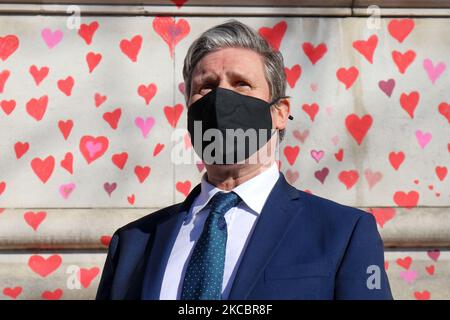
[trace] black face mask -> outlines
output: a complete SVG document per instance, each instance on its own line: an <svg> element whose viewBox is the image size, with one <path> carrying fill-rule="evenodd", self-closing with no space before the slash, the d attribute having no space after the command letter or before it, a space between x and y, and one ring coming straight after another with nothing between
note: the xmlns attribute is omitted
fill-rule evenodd
<svg viewBox="0 0 450 320"><path fill-rule="evenodd" d="M206 164L231 164L240 162L248 158L268 142L276 131L272 126L272 120L270 106L276 102L268 103L261 99L237 93L232 90L217 87L188 107L188 128L193 146L197 154Z"/></svg>

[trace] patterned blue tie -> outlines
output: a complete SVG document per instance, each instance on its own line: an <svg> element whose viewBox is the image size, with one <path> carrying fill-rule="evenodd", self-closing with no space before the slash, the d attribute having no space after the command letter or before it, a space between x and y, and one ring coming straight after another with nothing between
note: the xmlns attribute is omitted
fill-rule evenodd
<svg viewBox="0 0 450 320"><path fill-rule="evenodd" d="M241 199L235 192L217 192L210 201L210 212L207 218L201 235L195 246L185 274L181 297L182 300L220 300L221 297L224 269L227 235L227 228L224 214L230 209L238 204Z"/></svg>

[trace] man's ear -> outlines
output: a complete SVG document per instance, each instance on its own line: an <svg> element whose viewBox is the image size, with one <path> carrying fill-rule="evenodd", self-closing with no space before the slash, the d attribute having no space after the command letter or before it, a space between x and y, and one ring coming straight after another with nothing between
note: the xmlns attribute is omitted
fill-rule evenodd
<svg viewBox="0 0 450 320"><path fill-rule="evenodd" d="M272 111L274 114L274 124L276 129L280 130L285 129L288 119L290 112L290 99L288 98L282 98L273 106Z"/></svg>

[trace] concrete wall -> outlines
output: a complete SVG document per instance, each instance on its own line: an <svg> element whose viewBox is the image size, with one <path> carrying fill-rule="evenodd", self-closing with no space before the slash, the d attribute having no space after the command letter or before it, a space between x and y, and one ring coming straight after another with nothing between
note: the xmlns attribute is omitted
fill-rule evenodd
<svg viewBox="0 0 450 320"><path fill-rule="evenodd" d="M66 16L26 15L0 15L0 277L0 299L37 299L45 298L90 299L95 295L109 237L117 227L159 208L181 201L198 182L205 168L195 160L188 164L175 164L171 156L172 149L180 145L186 154L193 154L185 132L186 117L181 70L184 56L189 45L202 31L229 18L225 17L82 16L82 27L98 25L90 42L86 32L68 28ZM386 266L395 297L401 299L450 299L450 256L449 179L450 155L450 94L448 18L382 18L375 21L366 17L242 17L238 18L263 33L284 55L294 118L280 147L280 167L290 182L299 189L370 211L376 216L386 247ZM38 84L29 69L34 66L43 73L46 66L50 70Z"/></svg>

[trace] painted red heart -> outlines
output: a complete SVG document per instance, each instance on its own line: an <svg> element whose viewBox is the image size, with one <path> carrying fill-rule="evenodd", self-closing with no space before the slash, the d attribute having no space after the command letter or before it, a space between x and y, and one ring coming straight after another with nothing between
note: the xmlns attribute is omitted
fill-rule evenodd
<svg viewBox="0 0 450 320"><path fill-rule="evenodd" d="M132 62L136 62L137 61L137 57L141 49L142 43L142 36L138 35L136 35L130 40L124 39L120 41L120 45L119 45L121 50Z"/></svg>
<svg viewBox="0 0 450 320"><path fill-rule="evenodd" d="M0 196L2 195L6 188L6 182L2 181L0 181ZM3 212L4 209L2 209L0 213Z"/></svg>
<svg viewBox="0 0 450 320"><path fill-rule="evenodd" d="M103 115L103 119L109 124L112 129L117 129L120 118L122 113L121 108L117 108L111 112L105 112Z"/></svg>
<svg viewBox="0 0 450 320"><path fill-rule="evenodd" d="M395 216L396 212L395 208L373 208L369 209L369 211L374 216L376 221L381 228L383 228L386 222L390 221Z"/></svg>
<svg viewBox="0 0 450 320"><path fill-rule="evenodd" d="M28 261L28 265L32 271L43 277L46 277L57 270L60 266L62 262L62 259L60 255L52 255L47 258L45 258L39 255L32 255Z"/></svg>
<svg viewBox="0 0 450 320"><path fill-rule="evenodd" d="M401 267L407 270L409 269L412 263L412 258L409 256L404 257L406 258L398 258L396 261L397 264Z"/></svg>
<svg viewBox="0 0 450 320"><path fill-rule="evenodd" d="M440 103L438 107L439 113L443 115L447 120L450 125L450 104L443 102L444 103Z"/></svg>
<svg viewBox="0 0 450 320"><path fill-rule="evenodd" d="M354 170L350 170L346 171L341 171L338 176L339 180L345 185L347 190L351 189L357 182L359 178L359 174L358 171Z"/></svg>
<svg viewBox="0 0 450 320"><path fill-rule="evenodd" d="M311 104L303 104L302 106L302 110L308 114L312 122L313 120L314 122L315 117L317 114L319 110L319 107L317 103L313 103Z"/></svg>
<svg viewBox="0 0 450 320"><path fill-rule="evenodd" d="M46 300L58 300L62 297L63 293L63 290L61 289L56 289L53 291L46 291L42 292L41 297Z"/></svg>
<svg viewBox="0 0 450 320"><path fill-rule="evenodd" d="M396 192L395 192L393 197L394 201L398 206L403 207L410 209L416 206L417 206L419 199L419 193L415 191L410 191L407 193L402 191L398 191Z"/></svg>
<svg viewBox="0 0 450 320"><path fill-rule="evenodd" d="M112 238L112 237L107 235L104 235L100 237L100 241L103 245L107 247L107 245L108 247L110 242Z"/></svg>
<svg viewBox="0 0 450 320"><path fill-rule="evenodd" d="M430 292L426 290L424 291L415 291L414 293L414 297L418 300L429 300L431 296Z"/></svg>
<svg viewBox="0 0 450 320"><path fill-rule="evenodd" d="M142 183L146 180L149 175L151 171L151 168L147 166L142 166L139 165L135 166L134 172L138 179L140 183Z"/></svg>
<svg viewBox="0 0 450 320"><path fill-rule="evenodd" d="M269 27L261 27L258 31L258 32L269 44L274 50L279 51L280 46L282 41L284 37L288 26L287 25L286 21L282 20L271 28Z"/></svg>
<svg viewBox="0 0 450 320"><path fill-rule="evenodd" d="M63 168L71 174L73 174L73 155L71 152L67 152L65 155L64 159L60 162L61 167Z"/></svg>
<svg viewBox="0 0 450 320"><path fill-rule="evenodd" d="M7 35L3 37L0 37L0 60L5 61L18 49L19 45L19 39L17 36L13 35Z"/></svg>
<svg viewBox="0 0 450 320"><path fill-rule="evenodd" d="M175 4L177 7L178 8L180 9L188 0L171 0L171 2Z"/></svg>
<svg viewBox="0 0 450 320"><path fill-rule="evenodd" d="M67 121L62 120L58 121L58 127L63 136L65 140L67 140L70 134L73 127L73 121L70 119L66 120Z"/></svg>
<svg viewBox="0 0 450 320"><path fill-rule="evenodd" d="M351 114L346 117L345 122L346 127L350 134L354 138L358 145L362 145L361 144L368 131L372 127L373 120L371 115L365 115L361 118L355 114Z"/></svg>
<svg viewBox="0 0 450 320"><path fill-rule="evenodd" d="M178 181L176 184L176 190L181 193L186 197L187 197L190 191L191 187L191 182L188 180L187 180L183 182L182 181Z"/></svg>
<svg viewBox="0 0 450 320"><path fill-rule="evenodd" d="M294 185L297 180L298 180L299 176L299 172L297 170L293 170L289 169L285 172L286 178L286 180L292 185Z"/></svg>
<svg viewBox="0 0 450 320"><path fill-rule="evenodd" d="M293 132L293 136L302 143L304 143L306 139L309 135L309 130L305 129L307 130L302 131L304 132L298 130L294 130Z"/></svg>
<svg viewBox="0 0 450 320"><path fill-rule="evenodd" d="M94 21L89 24L90 25L84 24L84 23L80 25L80 27L78 31L78 35L82 38L83 38L87 45L90 45L92 41L92 39L95 33L99 26L98 22L96 21Z"/></svg>
<svg viewBox="0 0 450 320"><path fill-rule="evenodd" d="M18 296L22 293L23 289L22 287L18 286L17 287L11 288L12 287L7 287L3 289L3 293L4 295L9 297L13 299L17 299Z"/></svg>
<svg viewBox="0 0 450 320"><path fill-rule="evenodd" d="M127 197L127 200L132 206L135 202L135 195L133 194Z"/></svg>
<svg viewBox="0 0 450 320"><path fill-rule="evenodd" d="M402 151L396 152L393 151L389 153L389 160L392 166L395 170L398 170L400 166L403 162L405 158L405 154Z"/></svg>
<svg viewBox="0 0 450 320"><path fill-rule="evenodd" d="M26 104L26 109L27 113L37 121L40 121L43 117L46 111L48 103L48 98L46 94L38 99L33 98L29 100Z"/></svg>
<svg viewBox="0 0 450 320"><path fill-rule="evenodd" d="M109 140L105 136L101 136L95 137L89 135L85 135L80 139L79 148L83 156L87 162L89 164L99 158L107 151L109 144Z"/></svg>
<svg viewBox="0 0 450 320"><path fill-rule="evenodd" d="M35 212L31 211L28 211L24 213L24 219L29 226L31 226L34 231L38 231L37 230L40 225L45 219L47 215L48 214L44 211Z"/></svg>
<svg viewBox="0 0 450 320"><path fill-rule="evenodd" d="M286 146L284 149L284 154L289 164L292 165L294 164L300 151L300 147L298 146Z"/></svg>
<svg viewBox="0 0 450 320"><path fill-rule="evenodd" d="M107 96L99 94L100 93L95 93L94 97L95 103L95 105L97 108L107 100Z"/></svg>
<svg viewBox="0 0 450 320"><path fill-rule="evenodd" d="M403 109L408 113L412 120L414 117L414 113L417 106L420 98L420 94L416 91L413 91L408 94L404 93L402 93L400 99L400 103Z"/></svg>
<svg viewBox="0 0 450 320"><path fill-rule="evenodd" d="M73 87L75 82L74 81L73 77L69 76L65 79L62 79L57 81L57 85L61 92L62 92L67 96L71 96Z"/></svg>
<svg viewBox="0 0 450 320"><path fill-rule="evenodd" d="M443 181L447 175L448 171L447 167L443 166L436 166L435 171L437 176L440 181Z"/></svg>
<svg viewBox="0 0 450 320"><path fill-rule="evenodd" d="M437 262L440 256L440 250L438 249L432 249L427 251L427 254L433 261Z"/></svg>
<svg viewBox="0 0 450 320"><path fill-rule="evenodd" d="M99 53L89 52L86 56L86 61L88 65L89 71L89 73L92 73L95 68L97 67L100 62L102 58L102 55Z"/></svg>
<svg viewBox="0 0 450 320"><path fill-rule="evenodd" d="M9 78L10 74L9 70L2 70L4 71L0 72L0 93L3 93L4 87L8 78Z"/></svg>
<svg viewBox="0 0 450 320"><path fill-rule="evenodd" d="M14 144L14 148L17 160L18 159L19 159L28 151L29 147L29 143L27 142L26 142L23 143L19 141Z"/></svg>
<svg viewBox="0 0 450 320"><path fill-rule="evenodd" d="M405 73L407 68L411 65L411 63L415 60L416 54L413 50L408 50L407 52L403 53L394 50L393 52L392 50L392 56L393 60L397 67L400 73L403 74Z"/></svg>
<svg viewBox="0 0 450 320"><path fill-rule="evenodd" d="M425 268L427 273L430 275L434 275L435 270L435 266L433 265L429 265L431 266L426 266Z"/></svg>
<svg viewBox="0 0 450 320"><path fill-rule="evenodd" d="M298 63L291 68L289 68L285 67L285 72L286 80L291 88L294 88L297 82L301 75L302 70L300 65Z"/></svg>
<svg viewBox="0 0 450 320"><path fill-rule="evenodd" d="M354 48L360 53L372 64L373 62L373 55L378 43L378 39L377 35L371 35L367 41L363 40L358 40L353 42L353 48Z"/></svg>
<svg viewBox="0 0 450 320"><path fill-rule="evenodd" d="M157 85L154 83L152 83L147 85L141 84L138 88L138 94L143 98L144 98L146 105L150 105L149 104L152 99L156 94L157 90Z"/></svg>
<svg viewBox="0 0 450 320"><path fill-rule="evenodd" d="M171 58L175 57L174 56L174 50L176 45L189 34L190 30L189 22L181 18L176 22L173 17L168 17L158 16L153 19L153 29L163 40L169 46L169 50Z"/></svg>
<svg viewBox="0 0 450 320"><path fill-rule="evenodd" d="M302 46L304 52L313 65L314 65L325 55L327 51L327 47L325 43L320 43L319 45L315 46L309 42L305 42Z"/></svg>
<svg viewBox="0 0 450 320"><path fill-rule="evenodd" d="M45 66L44 66L39 69L35 65L31 65L33 66L30 66L29 71L33 78L37 86L45 79L49 72L49 68Z"/></svg>
<svg viewBox="0 0 450 320"><path fill-rule="evenodd" d="M107 182L105 182L103 186L105 191L108 195L110 197L113 192L117 187L117 183L115 182L111 183Z"/></svg>
<svg viewBox="0 0 450 320"><path fill-rule="evenodd" d="M154 148L153 153L154 158L156 156L161 152L165 145L160 143L157 143Z"/></svg>
<svg viewBox="0 0 450 320"><path fill-rule="evenodd" d="M336 159L336 160L341 162L343 161L344 151L341 147L338 152L334 154L334 155Z"/></svg>
<svg viewBox="0 0 450 320"><path fill-rule="evenodd" d="M338 69L336 73L337 79L345 85L346 90L348 90L353 84L357 78L359 74L359 72L357 68L353 66L349 68L345 68L343 67Z"/></svg>
<svg viewBox="0 0 450 320"><path fill-rule="evenodd" d="M32 169L41 181L45 184L51 176L53 172L55 164L55 160L53 156L50 155L43 160L37 157L33 159L32 158L31 165Z"/></svg>
<svg viewBox="0 0 450 320"><path fill-rule="evenodd" d="M84 288L88 288L95 277L99 274L100 270L98 267L93 267L88 269L86 268L80 268L78 272L77 271L77 276L80 282Z"/></svg>
<svg viewBox="0 0 450 320"><path fill-rule="evenodd" d="M127 152L123 152L121 153L120 153L112 155L112 162L121 170L123 169L128 159L128 154Z"/></svg>
<svg viewBox="0 0 450 320"><path fill-rule="evenodd" d="M401 19L399 20L395 19L390 21L388 25L388 30L392 37L394 37L398 42L402 43L406 37L410 34L414 27L414 20L410 19L411 18L407 18L405 19Z"/></svg>
<svg viewBox="0 0 450 320"><path fill-rule="evenodd" d="M184 108L182 104L177 104L174 106L165 106L164 109L164 113L169 124L174 128L175 128L182 113Z"/></svg>
<svg viewBox="0 0 450 320"><path fill-rule="evenodd" d="M14 100L3 100L0 102L0 106L6 115L10 115L12 113L16 106L16 101Z"/></svg>

